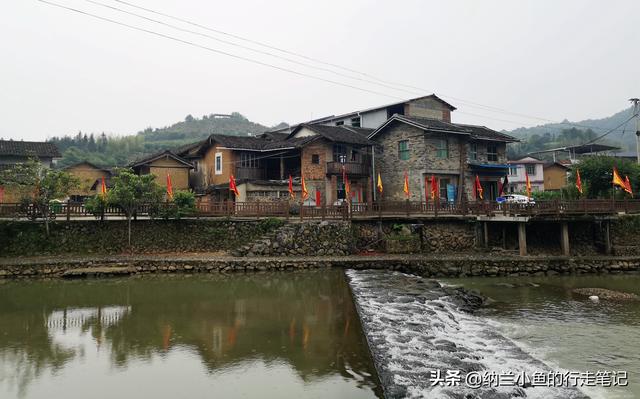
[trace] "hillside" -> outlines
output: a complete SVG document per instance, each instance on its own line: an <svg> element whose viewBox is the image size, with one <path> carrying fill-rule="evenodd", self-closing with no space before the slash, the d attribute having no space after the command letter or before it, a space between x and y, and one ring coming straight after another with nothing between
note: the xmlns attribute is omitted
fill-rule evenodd
<svg viewBox="0 0 640 399"><path fill-rule="evenodd" d="M111 137L104 134L88 134L80 132L72 136L54 137L49 140L57 145L64 157L58 163L62 167L85 160L103 167L125 166L134 160L164 149L174 148L206 138L212 133L243 136L260 134L271 128L251 121L239 113L235 112L230 115L224 116L217 114L206 115L201 118L196 118L188 114L185 120L163 128L148 128L135 134L121 137Z"/></svg>
<svg viewBox="0 0 640 399"><path fill-rule="evenodd" d="M518 157L534 151L570 145L582 144L599 136L611 129L616 128L633 115L631 107L608 117L597 119L589 119L575 122L571 122L566 120L561 123L553 123L527 128L519 128L505 133L521 139L521 143L511 145L509 149L509 157ZM623 150L635 150L635 124L633 119L615 130L597 143L607 144L619 147Z"/></svg>

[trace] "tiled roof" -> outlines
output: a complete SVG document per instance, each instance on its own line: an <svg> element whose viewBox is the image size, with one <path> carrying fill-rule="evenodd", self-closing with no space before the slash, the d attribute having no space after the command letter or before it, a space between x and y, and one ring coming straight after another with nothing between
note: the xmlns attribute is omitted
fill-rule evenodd
<svg viewBox="0 0 640 399"><path fill-rule="evenodd" d="M342 126L314 125L308 125L301 125L292 132L289 137L291 138L302 128L307 128L330 141L351 144L368 145L372 144L367 138L367 134L372 132L372 129L357 128Z"/></svg>
<svg viewBox="0 0 640 399"><path fill-rule="evenodd" d="M454 125L470 129L472 138L481 139L495 140L509 142L515 142L520 141L513 137L499 132L484 126L463 124L455 123L451 123Z"/></svg>
<svg viewBox="0 0 640 399"><path fill-rule="evenodd" d="M496 131L483 126L451 123L436 119L395 114L382 125L370 134L369 137L370 139L381 131L392 122L407 123L418 127L425 130L432 130L450 133L467 135L475 139L482 139L509 142L519 141L513 137Z"/></svg>
<svg viewBox="0 0 640 399"><path fill-rule="evenodd" d="M47 157L58 158L62 156L55 144L48 142L34 142L24 141L0 140L0 155L8 155L28 157L28 156Z"/></svg>
<svg viewBox="0 0 640 399"><path fill-rule="evenodd" d="M154 161L163 157L168 157L173 159L179 163L183 164L186 167L192 168L193 166L192 164L183 158L168 150L166 150L148 156L144 158L135 161L130 164L129 163L129 167L134 168L150 163Z"/></svg>

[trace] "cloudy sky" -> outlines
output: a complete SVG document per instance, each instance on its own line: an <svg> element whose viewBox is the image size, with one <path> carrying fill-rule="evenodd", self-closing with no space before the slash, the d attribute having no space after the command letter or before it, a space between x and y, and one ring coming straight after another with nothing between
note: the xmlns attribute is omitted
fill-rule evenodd
<svg viewBox="0 0 640 399"><path fill-rule="evenodd" d="M137 9L117 0L46 0L170 37L157 36L33 0L5 0L0 17L0 138L34 140L81 131L132 134L149 126L161 127L183 119L187 115L240 112L252 120L271 126L281 121L294 122L383 104L434 92L459 107L452 120L504 129L541 124L546 121L577 120L607 116L626 107L628 97L640 96L639 1L621 1L444 1L410 0L377 2L371 1L243 0L239 1L183 0L126 0L130 3L181 18L221 32L249 39L245 41ZM177 26L180 30L104 7L97 2ZM220 54L224 52L296 73ZM308 58L264 47L261 42Z"/></svg>

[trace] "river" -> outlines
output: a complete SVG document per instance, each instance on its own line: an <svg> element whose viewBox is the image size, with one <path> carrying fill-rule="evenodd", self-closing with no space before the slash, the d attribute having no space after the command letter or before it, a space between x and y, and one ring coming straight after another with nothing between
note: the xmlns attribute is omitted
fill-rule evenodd
<svg viewBox="0 0 640 399"><path fill-rule="evenodd" d="M347 283L342 270L304 271L306 272L144 277L95 280L0 281L0 399L66 398L232 398L380 398L381 390Z"/></svg>
<svg viewBox="0 0 640 399"><path fill-rule="evenodd" d="M573 288L592 288L596 287L633 293L640 295L640 275L604 275L600 276L565 276L498 278L469 278L445 280L446 284L458 285L478 291L495 301L476 313L490 325L534 357L543 361L553 369L577 371L628 371L629 387L582 387L583 392L594 398L616 399L621 398L640 398L640 301L612 301L602 300L595 302L572 293Z"/></svg>

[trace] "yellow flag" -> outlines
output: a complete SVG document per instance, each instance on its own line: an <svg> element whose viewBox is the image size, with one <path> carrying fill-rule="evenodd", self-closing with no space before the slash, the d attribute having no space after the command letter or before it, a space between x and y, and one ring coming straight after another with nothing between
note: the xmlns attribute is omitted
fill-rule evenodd
<svg viewBox="0 0 640 399"><path fill-rule="evenodd" d="M614 167L613 172L613 177L612 184L615 185L616 185L626 190L626 186L625 182L621 177L617 169L617 167Z"/></svg>
<svg viewBox="0 0 640 399"><path fill-rule="evenodd" d="M377 184L377 188L379 192L379 193L383 193L383 186L380 173L378 173Z"/></svg>

